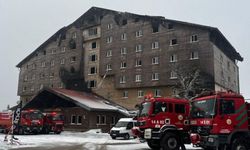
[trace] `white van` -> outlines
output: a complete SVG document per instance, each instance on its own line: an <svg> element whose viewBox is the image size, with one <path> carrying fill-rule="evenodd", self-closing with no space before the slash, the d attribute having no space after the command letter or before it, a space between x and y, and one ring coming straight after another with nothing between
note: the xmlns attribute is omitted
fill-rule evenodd
<svg viewBox="0 0 250 150"><path fill-rule="evenodd" d="M112 139L116 139L116 137L123 137L125 139L130 139L131 136L135 138L135 137L137 137L132 134L132 130L131 129L135 126L136 120L133 120L133 118L121 118L117 123L110 131L110 135Z"/></svg>

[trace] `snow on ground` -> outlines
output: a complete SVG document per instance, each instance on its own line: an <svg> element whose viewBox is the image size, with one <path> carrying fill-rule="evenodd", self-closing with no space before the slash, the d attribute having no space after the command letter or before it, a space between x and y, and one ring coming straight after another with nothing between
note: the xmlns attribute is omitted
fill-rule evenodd
<svg viewBox="0 0 250 150"><path fill-rule="evenodd" d="M67 131L63 132L59 135L55 134L43 135L16 135L15 137L19 138L18 142L19 141L21 145L16 144L11 146L9 142L3 142L5 134L0 134L0 150L56 150L129 150L150 150L146 143L140 143L138 139L123 140L122 138L114 140L113 141L109 135L110 134L97 132L96 130L90 130L92 131L84 132L69 132ZM186 148L190 150L190 149L194 149L190 145L186 145Z"/></svg>

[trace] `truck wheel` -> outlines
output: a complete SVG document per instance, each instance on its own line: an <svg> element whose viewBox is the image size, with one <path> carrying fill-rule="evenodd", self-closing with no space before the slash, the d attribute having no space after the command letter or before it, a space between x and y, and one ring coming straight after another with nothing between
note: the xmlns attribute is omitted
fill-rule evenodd
<svg viewBox="0 0 250 150"><path fill-rule="evenodd" d="M180 142L178 138L175 134L171 133L167 133L161 141L161 146L163 150L179 150L180 148Z"/></svg>
<svg viewBox="0 0 250 150"><path fill-rule="evenodd" d="M237 138L233 140L231 150L247 150L246 142L245 139L241 138Z"/></svg>
<svg viewBox="0 0 250 150"><path fill-rule="evenodd" d="M130 138L129 134L125 134L124 139L128 140Z"/></svg>
<svg viewBox="0 0 250 150"><path fill-rule="evenodd" d="M147 143L150 148L154 150L159 150L160 149L160 145L159 141L155 140L147 140Z"/></svg>
<svg viewBox="0 0 250 150"><path fill-rule="evenodd" d="M116 139L116 137L115 136L111 136L112 139Z"/></svg>

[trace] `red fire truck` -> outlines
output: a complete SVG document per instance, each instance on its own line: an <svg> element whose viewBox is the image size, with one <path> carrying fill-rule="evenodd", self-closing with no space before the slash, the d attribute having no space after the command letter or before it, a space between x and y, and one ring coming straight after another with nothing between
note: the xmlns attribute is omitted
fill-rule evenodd
<svg viewBox="0 0 250 150"><path fill-rule="evenodd" d="M47 133L53 132L57 134L59 134L63 131L64 121L64 117L62 113L58 112L48 112L44 113L45 115L44 122L45 120L44 129L44 133L49 134Z"/></svg>
<svg viewBox="0 0 250 150"><path fill-rule="evenodd" d="M145 101L140 104L139 108L139 112L137 118L137 128L133 128L133 133L141 138L146 140L149 147L153 149L159 149L161 146L165 150L165 149L170 150L178 150L183 143L190 143L190 140L188 132L189 130L189 122L188 117L190 108L189 101L184 99L172 98L153 98L150 96L146 96Z"/></svg>
<svg viewBox="0 0 250 150"><path fill-rule="evenodd" d="M11 126L12 122L11 117L12 113L10 112L0 112L0 132L3 133L7 133Z"/></svg>
<svg viewBox="0 0 250 150"><path fill-rule="evenodd" d="M191 125L191 140L193 144L198 145L205 149L216 149L239 150L249 150L250 148L250 112L250 104L245 101L241 95L230 92L222 92L218 93L209 93L200 97L198 97L191 101L190 123Z"/></svg>
<svg viewBox="0 0 250 150"><path fill-rule="evenodd" d="M21 115L19 126L15 129L14 133L19 134L36 134L41 133L43 128L44 122L44 116L41 111L37 110L33 110L31 109L29 110L22 110Z"/></svg>

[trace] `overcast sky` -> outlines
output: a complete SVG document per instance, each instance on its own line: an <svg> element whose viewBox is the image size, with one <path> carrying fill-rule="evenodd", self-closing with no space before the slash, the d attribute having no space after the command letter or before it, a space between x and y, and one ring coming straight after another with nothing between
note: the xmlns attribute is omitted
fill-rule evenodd
<svg viewBox="0 0 250 150"><path fill-rule="evenodd" d="M221 31L228 40L244 58L244 62L237 62L240 70L240 91L246 98L250 98L250 81L248 77L250 76L250 13L250 0L39 0L0 0L0 85L0 110L5 109L9 103L12 107L18 101L17 90L19 71L15 66L28 55L44 42L57 31L61 28L70 24L93 6L116 10L124 12L128 12L145 15L165 16L165 18L177 20L216 27Z"/></svg>

